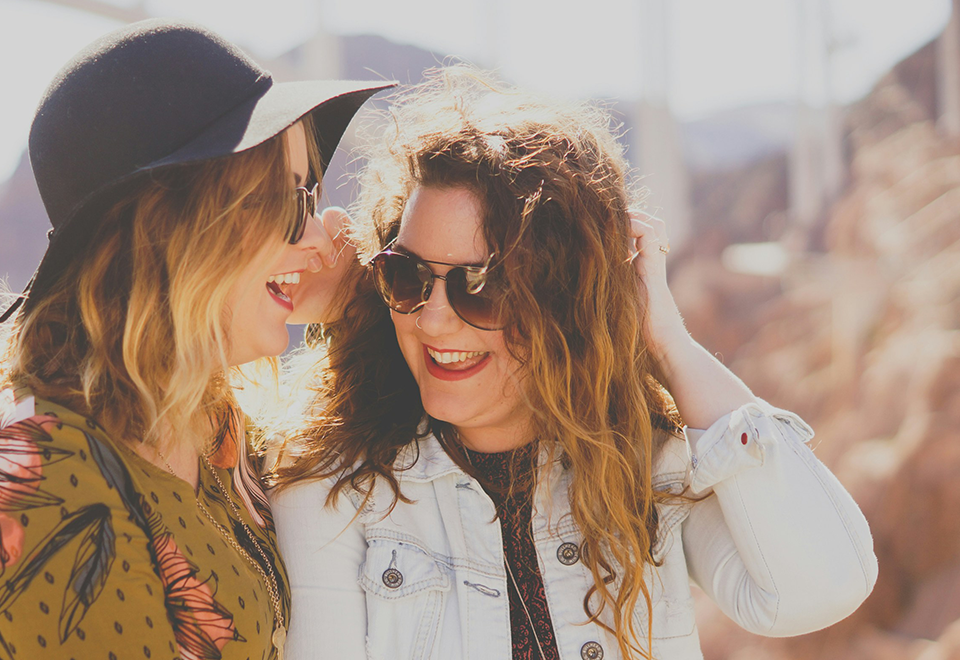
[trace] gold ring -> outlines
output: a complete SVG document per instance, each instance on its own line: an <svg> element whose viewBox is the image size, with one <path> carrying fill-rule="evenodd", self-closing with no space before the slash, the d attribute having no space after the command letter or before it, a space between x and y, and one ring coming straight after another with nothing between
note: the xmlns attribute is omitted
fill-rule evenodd
<svg viewBox="0 0 960 660"><path fill-rule="evenodd" d="M659 250L666 255L670 252L670 248L669 244L665 245L661 245L659 246Z"/></svg>

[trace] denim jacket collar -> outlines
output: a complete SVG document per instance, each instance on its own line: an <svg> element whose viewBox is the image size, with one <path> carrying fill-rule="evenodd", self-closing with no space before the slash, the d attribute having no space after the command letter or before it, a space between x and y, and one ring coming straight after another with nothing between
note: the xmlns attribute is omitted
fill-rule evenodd
<svg viewBox="0 0 960 660"><path fill-rule="evenodd" d="M426 483L451 474L464 475L464 471L460 468L443 448L432 432L419 440L410 443L401 449L394 464L396 473L401 480L416 483ZM655 487L673 490L680 484L686 482L689 477L687 465L688 457L674 445L665 449L658 458L653 475ZM545 463L546 455L541 457L541 467ZM559 468L559 458L555 461Z"/></svg>
<svg viewBox="0 0 960 660"><path fill-rule="evenodd" d="M462 470L445 451L433 434L429 434L418 441L409 443L400 450L394 464L395 468L395 473L401 481L417 483L426 483L451 474L465 474Z"/></svg>

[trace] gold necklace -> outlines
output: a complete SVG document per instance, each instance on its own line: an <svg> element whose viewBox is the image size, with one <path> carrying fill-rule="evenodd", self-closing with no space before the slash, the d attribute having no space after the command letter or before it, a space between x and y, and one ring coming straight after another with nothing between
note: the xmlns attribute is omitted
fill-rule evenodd
<svg viewBox="0 0 960 660"><path fill-rule="evenodd" d="M251 541L263 560L263 567L256 561L249 554L236 540L212 515L198 497L196 501L198 507L227 543L231 545L260 575L271 599L275 615L275 628L271 638L272 643L277 653L277 660L282 660L286 633L283 614L281 608L278 584L268 558L262 547L250 528L244 521L238 508L233 501L223 483L206 456L201 456L201 460L215 480L221 492ZM163 461L168 471L174 476L180 478L173 469L160 449L154 449Z"/></svg>

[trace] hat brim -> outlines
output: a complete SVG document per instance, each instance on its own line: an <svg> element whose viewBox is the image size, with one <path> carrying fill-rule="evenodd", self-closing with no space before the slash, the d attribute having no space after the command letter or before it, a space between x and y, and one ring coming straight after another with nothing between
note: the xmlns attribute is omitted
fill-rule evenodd
<svg viewBox="0 0 960 660"><path fill-rule="evenodd" d="M253 148L278 135L308 114L313 114L322 167L325 171L350 122L362 104L377 92L396 86L394 81L372 84L368 81L300 81L272 84L262 93L237 106L210 124L200 135L168 156L140 167L129 175L91 194L50 238L50 243L38 267L21 297L24 301L21 315L54 284L69 264L87 245L95 232L81 218L101 210L104 198L146 174L161 169L224 157ZM11 307L3 315L4 319L15 310Z"/></svg>
<svg viewBox="0 0 960 660"><path fill-rule="evenodd" d="M143 167L140 171L207 160L241 152L259 145L282 132L308 114L314 115L323 168L327 167L347 127L361 105L375 93L397 85L393 82L377 84L354 81L302 81L298 82L274 83L263 95L250 99L219 118L199 136L167 157Z"/></svg>

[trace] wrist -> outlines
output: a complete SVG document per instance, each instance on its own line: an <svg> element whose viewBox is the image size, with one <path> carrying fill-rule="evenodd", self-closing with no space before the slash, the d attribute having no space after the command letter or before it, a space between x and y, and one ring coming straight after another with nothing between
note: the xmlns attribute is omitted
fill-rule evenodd
<svg viewBox="0 0 960 660"><path fill-rule="evenodd" d="M652 344L651 348L668 378L676 366L683 361L685 355L696 349L696 344L684 326L679 314L673 322L652 330L651 337Z"/></svg>

